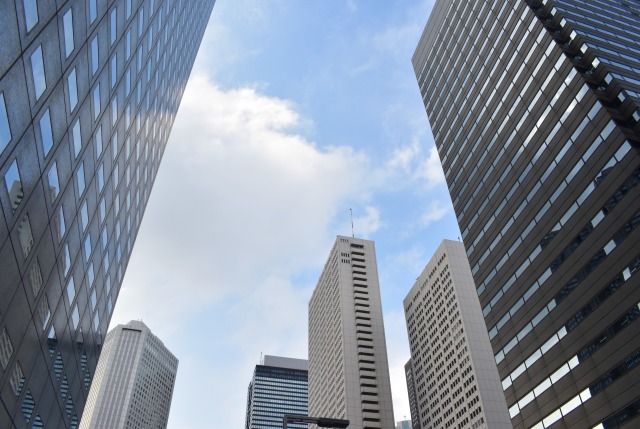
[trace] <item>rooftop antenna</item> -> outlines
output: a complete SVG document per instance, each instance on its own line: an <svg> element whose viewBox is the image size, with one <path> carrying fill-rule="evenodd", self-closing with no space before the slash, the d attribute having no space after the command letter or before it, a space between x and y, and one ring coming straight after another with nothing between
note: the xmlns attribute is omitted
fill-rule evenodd
<svg viewBox="0 0 640 429"><path fill-rule="evenodd" d="M261 352L260 360L260 364L263 365L264 363L263 357L263 353Z"/></svg>
<svg viewBox="0 0 640 429"><path fill-rule="evenodd" d="M352 238L355 238L354 232L353 217L352 209L350 208L351 221L352 233Z"/></svg>

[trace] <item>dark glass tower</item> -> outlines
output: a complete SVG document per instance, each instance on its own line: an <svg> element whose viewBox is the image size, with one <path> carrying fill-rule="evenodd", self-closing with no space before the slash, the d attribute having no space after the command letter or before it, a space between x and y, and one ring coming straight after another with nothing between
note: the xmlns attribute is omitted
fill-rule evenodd
<svg viewBox="0 0 640 429"><path fill-rule="evenodd" d="M283 414L291 414L308 415L308 364L307 360L279 357L266 355L261 365L256 365L253 377L248 389L245 429L258 429L283 428ZM307 424L302 423L288 423L289 428L307 429Z"/></svg>
<svg viewBox="0 0 640 429"><path fill-rule="evenodd" d="M640 275L640 155L640 3L636 0L557 1L547 0L492 0L486 1L438 0L414 55L413 64L438 149L462 234L513 424L517 428L574 427L578 428L635 426L640 409Z"/></svg>
<svg viewBox="0 0 640 429"><path fill-rule="evenodd" d="M0 7L0 291L0 428L74 428L78 425L126 267L175 115L215 0L5 0Z"/></svg>

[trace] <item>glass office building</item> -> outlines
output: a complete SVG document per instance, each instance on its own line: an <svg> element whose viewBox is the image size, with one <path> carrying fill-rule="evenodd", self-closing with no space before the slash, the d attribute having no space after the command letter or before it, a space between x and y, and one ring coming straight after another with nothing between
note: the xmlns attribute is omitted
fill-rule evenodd
<svg viewBox="0 0 640 429"><path fill-rule="evenodd" d="M245 429L259 429L282 428L284 414L308 415L308 364L307 360L266 355L260 365L256 365L252 380L249 385L248 392L245 425ZM307 429L307 423L288 423L289 428Z"/></svg>
<svg viewBox="0 0 640 429"><path fill-rule="evenodd" d="M215 0L14 0L1 2L0 11L0 341L0 428L74 428L78 425L131 251L175 115Z"/></svg>
<svg viewBox="0 0 640 429"><path fill-rule="evenodd" d="M638 270L640 266L640 107L640 3L636 0L530 0L488 1L438 0L414 54L413 64L457 216L513 425L517 428L577 427L592 428L636 427L639 423L640 405L640 292Z"/></svg>

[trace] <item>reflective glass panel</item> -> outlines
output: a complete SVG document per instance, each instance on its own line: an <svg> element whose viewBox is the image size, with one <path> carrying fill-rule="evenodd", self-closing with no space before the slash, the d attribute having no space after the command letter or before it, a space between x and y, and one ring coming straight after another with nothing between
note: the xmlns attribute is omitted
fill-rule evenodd
<svg viewBox="0 0 640 429"><path fill-rule="evenodd" d="M78 192L80 196L84 191L85 189L84 164L81 164L77 172L77 176Z"/></svg>
<svg viewBox="0 0 640 429"><path fill-rule="evenodd" d="M94 119L97 120L100 113L101 106L100 103L100 85L98 84L94 90L93 94L94 114Z"/></svg>
<svg viewBox="0 0 640 429"><path fill-rule="evenodd" d="M24 3L25 20L27 29L27 33L37 24L39 19L38 15L37 4L36 0L24 0L23 5Z"/></svg>
<svg viewBox="0 0 640 429"><path fill-rule="evenodd" d="M65 46L65 53L67 58L73 52L74 48L74 39L73 34L74 36L73 25L73 15L72 10L70 7L63 17L64 40Z"/></svg>
<svg viewBox="0 0 640 429"><path fill-rule="evenodd" d="M31 63L34 87L36 99L39 99L46 89L46 84L45 71L43 59L42 47L38 45L38 47L32 54L30 59Z"/></svg>
<svg viewBox="0 0 640 429"><path fill-rule="evenodd" d="M79 154L81 149L81 134L80 123L79 119L77 119L73 126L72 131L72 135L74 151L74 155L76 158Z"/></svg>
<svg viewBox="0 0 640 429"><path fill-rule="evenodd" d="M18 228L19 239L22 249L25 260L27 258L33 246L34 242L31 229L28 215L25 215L22 219Z"/></svg>
<svg viewBox="0 0 640 429"><path fill-rule="evenodd" d="M40 126L40 130L43 150L45 158L47 156L53 145L53 140L51 120L49 110L48 108L44 113L39 122Z"/></svg>
<svg viewBox="0 0 640 429"><path fill-rule="evenodd" d="M97 36L96 36L92 39L91 44L91 63L92 73L94 76L98 69L99 58L99 54Z"/></svg>
<svg viewBox="0 0 640 429"><path fill-rule="evenodd" d="M0 152L3 151L12 138L11 135L5 101L4 98L4 93L0 93Z"/></svg>
<svg viewBox="0 0 640 429"><path fill-rule="evenodd" d="M76 69L74 68L71 72L68 77L69 99L70 110L73 111L78 103L78 94L76 74Z"/></svg>
<svg viewBox="0 0 640 429"><path fill-rule="evenodd" d="M110 43L112 46L116 39L116 9L114 8L111 13L110 18Z"/></svg>
<svg viewBox="0 0 640 429"><path fill-rule="evenodd" d="M49 184L49 191L51 196L52 202L56 199L59 193L60 189L59 179L57 167L57 163L54 161L47 175Z"/></svg>
<svg viewBox="0 0 640 429"><path fill-rule="evenodd" d="M17 160L14 160L4 176L8 194L9 194L9 199L11 204L12 212L16 210L23 198L23 189L20 176L19 169L17 164Z"/></svg>
<svg viewBox="0 0 640 429"><path fill-rule="evenodd" d="M93 23L97 17L97 0L89 0L89 14L90 22Z"/></svg>

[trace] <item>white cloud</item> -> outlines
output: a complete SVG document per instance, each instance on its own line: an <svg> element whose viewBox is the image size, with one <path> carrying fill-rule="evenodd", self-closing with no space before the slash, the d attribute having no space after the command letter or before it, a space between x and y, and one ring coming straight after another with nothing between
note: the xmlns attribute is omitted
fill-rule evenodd
<svg viewBox="0 0 640 429"><path fill-rule="evenodd" d="M431 204L423 214L421 218L422 226L426 228L433 223L436 222L445 217L445 215L449 212L451 207L442 203L438 201L431 202Z"/></svg>
<svg viewBox="0 0 640 429"><path fill-rule="evenodd" d="M368 238L372 234L379 230L382 225L380 217L380 212L379 208L371 206L367 206L365 209L365 214L362 216L356 216L353 218L354 230L357 236L363 238Z"/></svg>
<svg viewBox="0 0 640 429"><path fill-rule="evenodd" d="M178 317L200 311L228 296L245 293L257 287L265 287L264 280L269 274L289 278L320 263L315 255L327 253L335 236L333 225L337 211L353 202L362 204L368 182L363 180L369 162L366 156L347 147L331 147L322 150L293 131L301 121L291 102L263 95L248 87L224 91L201 76L193 76L186 90L140 231L140 239L135 247L124 284L123 297L118 304L113 322L121 322L130 317L155 317L169 332L177 328L175 320L167 320L166 315ZM143 298L152 302L144 307L153 314L135 315L136 301ZM371 232L376 228L376 211L371 211L363 221Z"/></svg>
<svg viewBox="0 0 640 429"><path fill-rule="evenodd" d="M421 160L420 164L416 170L415 174L418 179L423 179L427 188L431 188L445 183L445 177L437 150L435 146L433 146L429 149L429 153L427 157Z"/></svg>

